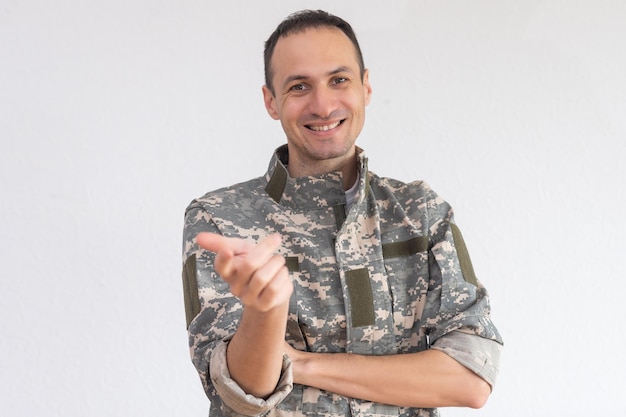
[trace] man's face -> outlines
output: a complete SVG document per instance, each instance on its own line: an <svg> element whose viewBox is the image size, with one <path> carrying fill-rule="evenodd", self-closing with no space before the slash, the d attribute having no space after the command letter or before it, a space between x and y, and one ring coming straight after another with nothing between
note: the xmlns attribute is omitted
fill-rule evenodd
<svg viewBox="0 0 626 417"><path fill-rule="evenodd" d="M371 94L367 70L361 79L355 48L347 36L335 28L314 28L279 39L271 60L274 94L265 85L263 89L266 108L271 117L280 121L287 137L290 152L289 165L298 164L298 171L315 173L329 167L339 167L354 156L355 142L363 127L365 115L365 107L369 102Z"/></svg>

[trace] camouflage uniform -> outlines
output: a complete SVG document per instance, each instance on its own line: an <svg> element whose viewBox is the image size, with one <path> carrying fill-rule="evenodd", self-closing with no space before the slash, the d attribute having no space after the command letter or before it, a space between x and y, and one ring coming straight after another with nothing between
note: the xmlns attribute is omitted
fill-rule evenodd
<svg viewBox="0 0 626 417"><path fill-rule="evenodd" d="M239 325L242 306L213 268L213 254L198 247L194 237L202 230L229 236L257 240L277 231L284 237L279 253L284 255L294 284L285 339L296 349L317 352L346 352L369 355L384 355L416 352L432 347L446 352L493 385L498 369L501 338L491 320L487 291L476 279L459 231L454 223L450 206L423 182L403 183L368 172L366 156L357 148L360 171L359 197L346 215L342 173L331 173L314 177L290 178L286 171L287 150L285 145L275 152L265 176L209 193L191 203L186 212L184 238L184 285L191 356L211 403L210 416L268 415L273 416L438 416L437 410L398 407L349 398L314 388L292 383L290 358L284 357L282 375L275 392L267 399L255 398L244 393L230 377L225 360L226 345Z"/></svg>

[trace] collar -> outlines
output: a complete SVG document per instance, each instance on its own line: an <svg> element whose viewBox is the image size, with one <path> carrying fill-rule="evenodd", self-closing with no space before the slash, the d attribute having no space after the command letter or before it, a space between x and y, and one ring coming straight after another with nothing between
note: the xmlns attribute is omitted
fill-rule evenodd
<svg viewBox="0 0 626 417"><path fill-rule="evenodd" d="M286 166L288 162L288 150L287 145L283 145L274 152L265 175L267 183L265 189L269 196L278 204L291 208L312 209L346 204L346 197L343 188L343 176L341 172L332 172L315 176L309 176L293 178L289 176ZM368 176L367 160L362 149L357 147L356 152L358 161L357 165L360 171L359 190L365 189Z"/></svg>

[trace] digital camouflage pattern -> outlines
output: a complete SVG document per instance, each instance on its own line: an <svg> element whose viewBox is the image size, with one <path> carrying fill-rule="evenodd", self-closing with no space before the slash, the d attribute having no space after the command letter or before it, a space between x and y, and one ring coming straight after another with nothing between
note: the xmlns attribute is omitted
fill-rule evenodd
<svg viewBox="0 0 626 417"><path fill-rule="evenodd" d="M211 353L236 332L243 307L213 269L213 254L198 247L194 238L201 231L216 232L228 237L241 237L256 241L276 231L283 236L283 244L279 251L286 259L294 283L286 339L296 349L318 352L347 352L370 355L381 355L415 352L427 349L427 338L431 343L456 329L501 343L501 338L491 320L487 291L475 278L449 205L423 182L404 183L375 175L367 170L367 159L359 148L360 174L359 196L346 216L344 209L346 201L341 173L331 173L315 177L289 178L285 166L288 156L285 145L275 152L265 176L207 194L191 203L185 217L184 252L189 339L192 359L210 400L212 417L240 415L224 403L218 394L208 372ZM314 388L294 384L277 406L264 414L273 416L438 416L437 410L396 407L348 398Z"/></svg>

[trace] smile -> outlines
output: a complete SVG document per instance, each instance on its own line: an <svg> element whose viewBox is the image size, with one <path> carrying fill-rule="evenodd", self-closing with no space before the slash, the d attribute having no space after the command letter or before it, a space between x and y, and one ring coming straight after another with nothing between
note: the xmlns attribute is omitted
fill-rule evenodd
<svg viewBox="0 0 626 417"><path fill-rule="evenodd" d="M330 130L335 128L339 126L343 121L343 119L332 124L323 126L307 125L306 127L311 130L316 131L322 132Z"/></svg>

